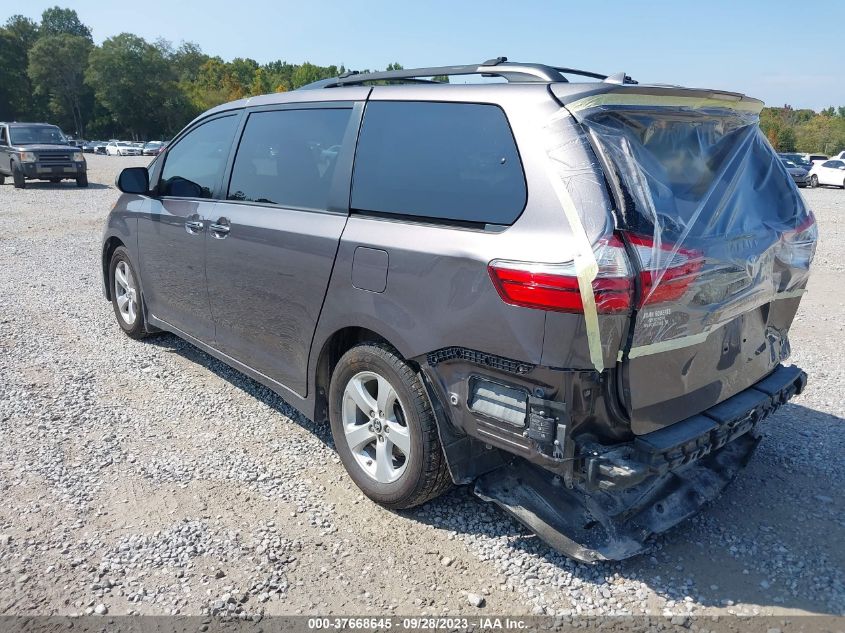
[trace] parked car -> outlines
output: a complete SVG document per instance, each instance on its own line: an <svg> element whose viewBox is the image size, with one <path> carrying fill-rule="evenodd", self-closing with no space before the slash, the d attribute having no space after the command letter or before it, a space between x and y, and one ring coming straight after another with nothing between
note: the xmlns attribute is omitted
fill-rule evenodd
<svg viewBox="0 0 845 633"><path fill-rule="evenodd" d="M88 141L82 148L83 152L87 153L104 154L106 153L105 150L107 143L104 141L99 141L95 140L93 141Z"/></svg>
<svg viewBox="0 0 845 633"><path fill-rule="evenodd" d="M829 160L829 158L827 155L819 154L809 154L809 153L805 155L807 161L809 161L811 165L815 165L818 162L823 162Z"/></svg>
<svg viewBox="0 0 845 633"><path fill-rule="evenodd" d="M512 513L549 543L578 560L621 559L641 551L648 536L667 530L719 495L758 445L764 419L805 386L805 372L783 364L790 353L788 333L807 281L816 243L816 222L758 126L761 102L740 94L640 84L621 74L590 82L575 81L580 72L536 64L515 64L500 58L483 64L344 75L294 91L236 101L211 109L188 125L150 166L124 169L116 182L123 193L108 216L101 251L104 289L120 328L134 339L162 330L174 333L274 390L316 422L328 421L340 459L354 482L371 499L390 508L408 508L431 500L454 483L474 483L474 493ZM419 77L498 75L500 84L419 83Z"/></svg>
<svg viewBox="0 0 845 633"><path fill-rule="evenodd" d="M162 152L165 146L164 142L160 141L151 141L144 144L142 151L143 155L149 155L153 156L157 155Z"/></svg>
<svg viewBox="0 0 845 633"><path fill-rule="evenodd" d="M798 187L805 187L808 183L808 170L802 167L787 159L781 157L781 162L784 166Z"/></svg>
<svg viewBox="0 0 845 633"><path fill-rule="evenodd" d="M832 158L834 158L840 160L845 160L845 151L842 151Z"/></svg>
<svg viewBox="0 0 845 633"><path fill-rule="evenodd" d="M809 174L809 186L814 187L822 185L830 185L845 188L845 161L836 159L815 163Z"/></svg>
<svg viewBox="0 0 845 633"><path fill-rule="evenodd" d="M25 188L27 180L44 180L52 182L59 182L65 179L74 179L79 187L88 187L87 164L82 152L77 147L70 145L61 130L57 126L45 123L0 123L0 184L4 183L6 177L12 177L15 188Z"/></svg>
<svg viewBox="0 0 845 633"><path fill-rule="evenodd" d="M794 163L797 167L802 168L809 172L812 167L812 163L806 159L804 155L799 153L782 152L778 154L781 158L786 159Z"/></svg>
<svg viewBox="0 0 845 633"><path fill-rule="evenodd" d="M111 141L105 146L106 154L110 156L134 156L141 155L141 151L140 148L134 146L129 143L120 141Z"/></svg>

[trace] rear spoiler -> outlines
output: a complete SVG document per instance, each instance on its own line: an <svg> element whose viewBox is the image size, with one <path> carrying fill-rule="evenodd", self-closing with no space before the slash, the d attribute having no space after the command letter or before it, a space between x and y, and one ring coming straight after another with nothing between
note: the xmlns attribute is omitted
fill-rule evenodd
<svg viewBox="0 0 845 633"><path fill-rule="evenodd" d="M573 114L579 112L607 106L640 106L671 107L690 109L727 109L754 114L759 114L765 104L761 101L747 96L740 93L702 89L692 89L669 86L631 86L627 85L609 86L604 85L599 89L585 96L583 92L575 93L565 84L551 84L550 89L554 96Z"/></svg>

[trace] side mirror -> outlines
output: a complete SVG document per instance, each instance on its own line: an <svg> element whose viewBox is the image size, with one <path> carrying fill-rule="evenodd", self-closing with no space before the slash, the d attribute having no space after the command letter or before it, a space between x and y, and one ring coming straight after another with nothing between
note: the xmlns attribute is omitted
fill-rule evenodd
<svg viewBox="0 0 845 633"><path fill-rule="evenodd" d="M117 179L116 184L117 188L123 193L149 195L149 175L146 167L130 167L122 170Z"/></svg>

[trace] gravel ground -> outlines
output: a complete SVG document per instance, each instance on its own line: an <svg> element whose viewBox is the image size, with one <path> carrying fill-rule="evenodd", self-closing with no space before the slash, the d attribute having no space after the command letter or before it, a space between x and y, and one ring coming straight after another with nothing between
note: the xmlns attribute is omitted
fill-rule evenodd
<svg viewBox="0 0 845 633"><path fill-rule="evenodd" d="M349 614L564 614L845 613L845 516L843 506L845 435L845 368L840 351L845 322L841 286L845 264L838 246L845 243L845 191L830 189L804 191L819 220L822 236L811 284L792 332L793 360L811 376L807 391L767 422L767 436L751 463L725 495L696 518L657 540L651 552L624 563L584 566L555 553L501 513L460 488L414 512L391 513L372 504L351 484L333 451L328 429L312 424L273 393L169 334L137 343L122 334L102 293L98 259L103 221L118 194L111 184L120 167L145 163L144 158L89 158L91 188L37 183L22 191L0 186L0 495L0 614L140 613Z"/></svg>

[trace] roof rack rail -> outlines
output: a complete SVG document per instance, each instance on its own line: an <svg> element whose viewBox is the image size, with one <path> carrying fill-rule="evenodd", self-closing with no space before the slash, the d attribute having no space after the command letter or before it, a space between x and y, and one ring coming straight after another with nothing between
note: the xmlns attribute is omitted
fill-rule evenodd
<svg viewBox="0 0 845 633"><path fill-rule="evenodd" d="M507 57L500 56L478 64L432 67L361 73L357 71L348 71L336 77L317 81L303 86L299 89L316 89L358 85L373 81L397 81L429 84L443 83L425 77L479 75L486 77L500 77L510 82L538 82L542 83L561 82L568 82L566 75L576 75L598 79L612 83L638 83L622 72L611 76L593 72L534 63L522 63L508 62Z"/></svg>

